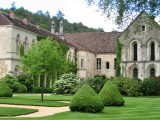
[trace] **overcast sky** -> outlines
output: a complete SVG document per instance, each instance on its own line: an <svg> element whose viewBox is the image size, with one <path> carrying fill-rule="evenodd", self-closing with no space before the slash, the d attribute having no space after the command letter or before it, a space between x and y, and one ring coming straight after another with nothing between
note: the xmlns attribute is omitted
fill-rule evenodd
<svg viewBox="0 0 160 120"><path fill-rule="evenodd" d="M101 12L97 12L97 8L96 6L88 7L87 2L86 4L85 0L0 0L0 7L3 8L10 8L13 1L15 2L15 6L18 8L23 6L24 8L30 10L28 11L37 12L38 10L42 10L44 14L48 10L51 16L56 15L57 11L61 10L60 11L65 14L64 18L68 20L68 21L72 23L74 22L78 23L81 22L85 25L89 27L96 28L102 28L107 32L111 31L116 29L115 25L113 25L113 22L106 19L104 15L103 17Z"/></svg>

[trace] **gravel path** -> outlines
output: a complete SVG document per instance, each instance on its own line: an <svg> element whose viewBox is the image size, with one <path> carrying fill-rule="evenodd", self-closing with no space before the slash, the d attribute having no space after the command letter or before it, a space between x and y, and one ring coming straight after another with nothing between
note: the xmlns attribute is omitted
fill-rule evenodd
<svg viewBox="0 0 160 120"><path fill-rule="evenodd" d="M15 116L16 117L42 117L52 115L58 113L69 111L69 107L68 106L62 107L51 107L37 106L33 106L19 105L12 105L4 104L0 104L0 107L10 107L23 108L36 109L39 111L37 112L25 115Z"/></svg>

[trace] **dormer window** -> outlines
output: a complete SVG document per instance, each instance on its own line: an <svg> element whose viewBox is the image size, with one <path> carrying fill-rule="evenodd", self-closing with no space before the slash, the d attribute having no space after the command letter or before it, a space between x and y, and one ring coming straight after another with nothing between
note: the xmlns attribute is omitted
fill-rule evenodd
<svg viewBox="0 0 160 120"><path fill-rule="evenodd" d="M146 31L146 28L144 24L141 29L143 30L141 31Z"/></svg>

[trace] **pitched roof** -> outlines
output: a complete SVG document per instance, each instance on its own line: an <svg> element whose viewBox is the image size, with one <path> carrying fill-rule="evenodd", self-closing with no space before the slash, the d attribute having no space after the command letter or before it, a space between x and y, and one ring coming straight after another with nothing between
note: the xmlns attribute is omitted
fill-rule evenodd
<svg viewBox="0 0 160 120"><path fill-rule="evenodd" d="M160 25L154 20L150 18L152 17L148 15L150 14L148 14L144 11L143 11L132 21L131 22L124 31L120 34L119 34L118 38L119 38L133 25L136 21L137 23L137 21L142 15L146 15L155 25L156 23L156 26L160 28Z"/></svg>
<svg viewBox="0 0 160 120"><path fill-rule="evenodd" d="M115 43L117 38L120 33L121 32L112 31L114 32L93 32L77 33L68 33L64 34L65 38L66 40L67 38L67 42L71 43L74 46L80 50L87 50L91 52L98 53L115 53Z"/></svg>
<svg viewBox="0 0 160 120"><path fill-rule="evenodd" d="M53 38L53 39L58 41L59 42L66 44L68 44L66 41L61 39L58 35L54 34L51 33L51 32L41 28L37 28L36 25L34 25L28 22L26 25L23 21L23 20L20 19L16 17L14 19L10 17L11 16L7 14L0 11L0 25L13 25L27 30L42 36L46 37L50 36L49 37Z"/></svg>

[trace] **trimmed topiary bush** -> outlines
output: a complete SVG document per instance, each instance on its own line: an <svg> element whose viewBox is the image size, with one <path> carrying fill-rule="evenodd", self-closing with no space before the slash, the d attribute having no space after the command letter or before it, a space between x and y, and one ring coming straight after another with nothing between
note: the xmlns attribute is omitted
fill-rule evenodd
<svg viewBox="0 0 160 120"><path fill-rule="evenodd" d="M86 80L88 85L98 94L100 92L107 80L106 76L104 75L100 76L96 76L93 78L89 78L91 79Z"/></svg>
<svg viewBox="0 0 160 120"><path fill-rule="evenodd" d="M12 97L12 95L13 95L11 90L8 86L4 81L0 81L0 97Z"/></svg>
<svg viewBox="0 0 160 120"><path fill-rule="evenodd" d="M96 93L89 85L85 84L76 92L76 93L73 97L70 103L69 107L71 111L75 111L88 112L96 113L97 112L101 112L103 110L104 106L103 102L102 101L98 96Z"/></svg>
<svg viewBox="0 0 160 120"><path fill-rule="evenodd" d="M106 83L100 92L98 96L101 98L105 106L123 106L125 102L117 87L110 81L107 81Z"/></svg>

